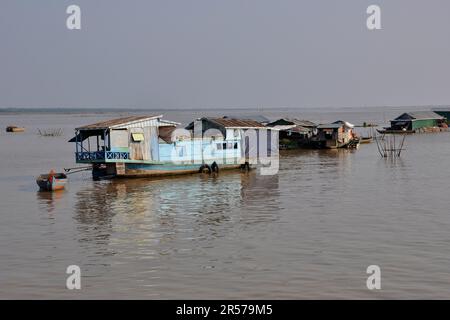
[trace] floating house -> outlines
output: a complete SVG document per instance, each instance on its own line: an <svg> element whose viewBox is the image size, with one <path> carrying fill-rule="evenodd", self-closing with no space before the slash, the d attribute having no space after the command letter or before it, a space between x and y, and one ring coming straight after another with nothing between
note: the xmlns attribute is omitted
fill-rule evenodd
<svg viewBox="0 0 450 320"><path fill-rule="evenodd" d="M317 125L311 121L305 120L282 118L267 124L268 127L271 127L279 130L280 149L292 149L296 148L309 146L311 142L312 137L317 134Z"/></svg>
<svg viewBox="0 0 450 320"><path fill-rule="evenodd" d="M220 143L215 146L219 150L228 150L230 146L239 151L240 157L249 163L256 163L259 159L274 157L278 156L279 140L279 135L277 129L265 126L259 122L251 119L236 119L225 116L221 118L211 118L205 117L197 119L189 124L186 128L186 130L192 131L195 138L201 135L205 138L209 137L219 141L223 138L223 145L221 148Z"/></svg>
<svg viewBox="0 0 450 320"><path fill-rule="evenodd" d="M93 178L112 177L128 177L157 176L194 173L205 169L218 171L218 169L235 168L253 163L251 157L253 155L251 147L247 140L246 130L253 129L257 137L263 137L260 131L268 132L264 126L255 122L228 119L204 121L212 129L218 128L218 131L208 131L204 136L205 130L194 131L202 127L192 126L192 130L177 128L178 123L165 120L160 116L135 116L116 119L100 122L76 128L76 135L69 141L75 143L76 147L75 157L77 163L88 163L93 165ZM278 144L278 134L275 140Z"/></svg>
<svg viewBox="0 0 450 320"><path fill-rule="evenodd" d="M404 113L398 117L391 121L391 126L380 131L382 133L394 133L398 132L403 133L411 133L429 131L433 128L440 128L444 126L445 122L445 117L435 112L431 111L417 111L411 112Z"/></svg>
<svg viewBox="0 0 450 320"><path fill-rule="evenodd" d="M354 147L359 144L359 139L354 131L354 125L345 121L339 120L329 124L321 124L317 126L317 135L313 138L312 142L315 147L322 148L327 148L332 149L337 148Z"/></svg>
<svg viewBox="0 0 450 320"><path fill-rule="evenodd" d="M447 124L450 124L450 108L440 107L442 108L437 108L433 109L433 113L434 112L439 115L445 118Z"/></svg>

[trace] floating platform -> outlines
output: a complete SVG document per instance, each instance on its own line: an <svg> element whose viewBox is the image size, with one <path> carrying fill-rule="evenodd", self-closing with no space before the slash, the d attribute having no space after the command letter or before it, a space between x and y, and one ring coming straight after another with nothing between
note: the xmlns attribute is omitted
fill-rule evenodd
<svg viewBox="0 0 450 320"><path fill-rule="evenodd" d="M386 128L388 129L383 129L381 130L377 129L377 132L381 134L411 134L415 133L415 130L397 130Z"/></svg>

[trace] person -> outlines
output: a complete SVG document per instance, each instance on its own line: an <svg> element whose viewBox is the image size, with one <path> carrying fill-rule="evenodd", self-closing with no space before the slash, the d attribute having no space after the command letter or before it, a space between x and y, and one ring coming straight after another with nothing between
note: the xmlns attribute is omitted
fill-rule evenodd
<svg viewBox="0 0 450 320"><path fill-rule="evenodd" d="M54 177L55 175L55 171L52 169L51 169L48 175L48 181L50 184L50 186L53 182Z"/></svg>

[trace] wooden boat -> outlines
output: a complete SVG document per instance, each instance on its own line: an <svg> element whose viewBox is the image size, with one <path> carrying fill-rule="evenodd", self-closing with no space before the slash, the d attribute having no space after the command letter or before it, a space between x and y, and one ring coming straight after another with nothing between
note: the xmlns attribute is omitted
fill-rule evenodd
<svg viewBox="0 0 450 320"><path fill-rule="evenodd" d="M278 142L278 130L271 127L266 127L256 121L224 118L200 118L193 121L182 130L177 129L178 124L172 121L162 120L162 116L134 116L100 122L77 128L75 137L68 141L76 143L75 148L76 163L92 164L92 176L94 180L107 178L124 178L155 177L202 173L206 165L208 173L214 173L213 166L219 170L244 168L252 164L262 164L263 160L269 163L278 156L278 143L267 143L265 147L259 146L258 141L267 141ZM97 144L91 144L84 141L96 136ZM104 136L112 135L111 143L105 143ZM209 137L210 132L209 128L216 129L215 133Z"/></svg>
<svg viewBox="0 0 450 320"><path fill-rule="evenodd" d="M373 142L373 137L361 137L360 140L360 144L365 144Z"/></svg>
<svg viewBox="0 0 450 320"><path fill-rule="evenodd" d="M415 133L415 130L396 130L388 128L386 128L381 130L377 129L377 132L381 134L411 134Z"/></svg>
<svg viewBox="0 0 450 320"><path fill-rule="evenodd" d="M36 180L36 182L42 191L51 191L62 190L64 189L68 179L67 178L66 174L62 173L55 173L51 171L49 174L43 174L38 176Z"/></svg>
<svg viewBox="0 0 450 320"><path fill-rule="evenodd" d="M354 138L350 140L345 146L345 148L352 149L356 149L358 148L360 143L360 139L358 138Z"/></svg>
<svg viewBox="0 0 450 320"><path fill-rule="evenodd" d="M6 132L24 132L25 130L25 128L21 127L13 126L9 126L6 128Z"/></svg>

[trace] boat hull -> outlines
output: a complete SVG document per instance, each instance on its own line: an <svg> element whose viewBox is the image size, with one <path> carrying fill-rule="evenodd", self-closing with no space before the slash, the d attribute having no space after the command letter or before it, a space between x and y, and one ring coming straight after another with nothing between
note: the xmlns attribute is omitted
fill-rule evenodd
<svg viewBox="0 0 450 320"><path fill-rule="evenodd" d="M37 185L39 186L40 190L45 191L56 191L65 189L65 186L67 182L67 177L66 175L61 173L56 175L51 179L49 179L49 175L40 175L36 180Z"/></svg>
<svg viewBox="0 0 450 320"><path fill-rule="evenodd" d="M14 133L18 133L26 131L25 130L25 128L18 127L14 126L10 126L6 128L6 132Z"/></svg>
<svg viewBox="0 0 450 320"><path fill-rule="evenodd" d="M373 138L371 137L364 137L360 139L359 143L362 144L366 144L371 143L373 142Z"/></svg>
<svg viewBox="0 0 450 320"><path fill-rule="evenodd" d="M201 164L178 165L172 164L136 164L128 163L122 164L108 163L106 164L98 165L93 167L92 174L94 179L123 178L157 177L194 174L199 173L203 171L207 172L211 172L211 166L205 168L201 171ZM219 165L219 170L225 170L238 169L242 167L242 164L225 164Z"/></svg>
<svg viewBox="0 0 450 320"><path fill-rule="evenodd" d="M381 130L377 129L377 132L381 134L411 134L415 133L415 130L397 130L387 129Z"/></svg>

